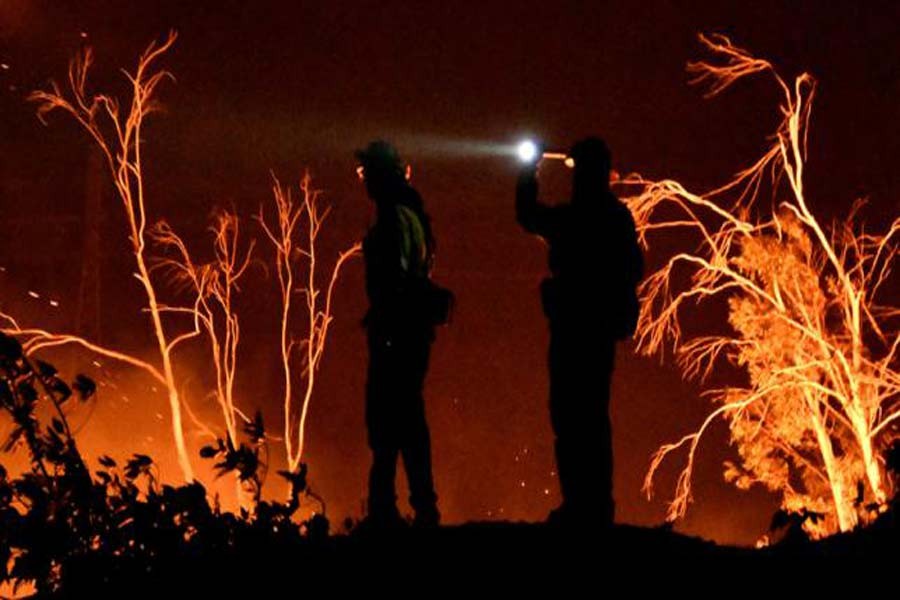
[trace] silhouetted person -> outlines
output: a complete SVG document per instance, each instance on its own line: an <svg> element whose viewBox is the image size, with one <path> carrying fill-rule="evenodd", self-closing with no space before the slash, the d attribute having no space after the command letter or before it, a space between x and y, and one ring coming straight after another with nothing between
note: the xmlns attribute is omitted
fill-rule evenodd
<svg viewBox="0 0 900 600"><path fill-rule="evenodd" d="M394 148L386 142L376 141L356 153L360 166L359 172L370 198L375 203L376 221L366 235L363 246L366 270L366 284L370 305L364 322L368 333L369 363L366 393L366 420L373 461L369 477L368 522L378 528L402 523L396 504L395 479L398 456L402 456L409 483L411 505L415 512L415 525L434 526L440 521L432 475L429 432L426 421L423 389L435 328L425 307L423 290L427 289L434 245L430 224L419 195L408 183L405 168Z"/></svg>
<svg viewBox="0 0 900 600"><path fill-rule="evenodd" d="M638 310L635 288L642 276L643 262L630 210L609 190L610 154L603 139L589 137L575 144L570 153L574 165L571 203L553 206L538 203L537 164L524 167L518 180L516 200L517 219L524 229L543 238L549 246L549 266L552 276L544 280L541 287L543 309L549 321L550 414L555 438L556 461L563 502L551 515L550 522L611 525L615 514L612 492L612 439L608 409L616 342L633 334Z"/></svg>

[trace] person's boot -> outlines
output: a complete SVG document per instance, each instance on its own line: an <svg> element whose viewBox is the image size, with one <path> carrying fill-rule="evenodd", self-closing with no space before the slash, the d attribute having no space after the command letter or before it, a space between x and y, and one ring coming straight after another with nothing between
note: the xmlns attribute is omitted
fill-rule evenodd
<svg viewBox="0 0 900 600"><path fill-rule="evenodd" d="M554 528L570 532L575 531L589 532L603 535L613 529L613 507L598 503L592 503L590 506L579 508L565 502L550 512L547 519L547 524Z"/></svg>
<svg viewBox="0 0 900 600"><path fill-rule="evenodd" d="M572 529L576 524L572 509L565 503L562 503L560 506L550 511L546 521L549 526L560 529Z"/></svg>
<svg viewBox="0 0 900 600"><path fill-rule="evenodd" d="M413 522L413 527L420 529L434 529L438 527L440 522L440 514L435 504L431 506L416 510L415 516Z"/></svg>
<svg viewBox="0 0 900 600"><path fill-rule="evenodd" d="M370 512L359 524L355 530L363 535L377 535L400 531L409 525L403 518L396 507L384 508L373 511L370 508Z"/></svg>

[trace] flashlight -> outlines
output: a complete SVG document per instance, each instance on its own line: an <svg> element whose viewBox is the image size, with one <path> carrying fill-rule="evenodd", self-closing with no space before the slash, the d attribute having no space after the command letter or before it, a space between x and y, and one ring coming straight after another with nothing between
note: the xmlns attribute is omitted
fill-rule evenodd
<svg viewBox="0 0 900 600"><path fill-rule="evenodd" d="M533 140L524 140L517 145L517 154L520 161L524 163L529 163L536 162L539 156L538 146Z"/></svg>
<svg viewBox="0 0 900 600"><path fill-rule="evenodd" d="M542 159L558 160L562 160L566 166L570 168L574 167L574 160L565 153L553 151L543 151L534 140L524 140L517 145L516 152L520 161L527 164L531 163L535 163Z"/></svg>

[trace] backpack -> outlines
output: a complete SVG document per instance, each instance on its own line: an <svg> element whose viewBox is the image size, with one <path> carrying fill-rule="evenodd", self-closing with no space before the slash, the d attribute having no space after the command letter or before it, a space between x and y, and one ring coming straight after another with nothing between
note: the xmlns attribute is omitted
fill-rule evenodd
<svg viewBox="0 0 900 600"><path fill-rule="evenodd" d="M410 275L409 286L412 307L422 320L432 326L443 325L449 323L455 304L455 295L449 290L432 281L430 273L434 260L434 241L427 218L421 211L404 204L397 204L397 214L401 235L401 266Z"/></svg>

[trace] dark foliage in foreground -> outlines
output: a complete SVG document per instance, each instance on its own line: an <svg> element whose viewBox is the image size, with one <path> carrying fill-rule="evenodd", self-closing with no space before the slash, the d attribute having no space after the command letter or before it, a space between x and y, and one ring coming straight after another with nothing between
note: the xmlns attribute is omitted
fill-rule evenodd
<svg viewBox="0 0 900 600"><path fill-rule="evenodd" d="M252 506L235 515L210 505L205 488L198 483L177 487L160 484L152 458L138 453L122 464L105 455L98 459L100 468L92 474L81 457L65 416L66 403L89 399L95 392L94 382L82 375L67 385L51 365L27 358L16 340L0 334L0 407L12 417L15 427L2 446L5 451L26 450L31 458L31 470L14 479L0 465L0 580L35 581L41 593L69 597L142 597L165 594L171 597L272 597L286 590L346 589L378 581L346 576L361 570L394 573L398 568L414 580L448 572L464 579L508 573L530 574L520 585L537 578L554 579L556 573L577 570L592 578L602 572L614 577L617 564L666 569L677 565L707 568L711 562L792 564L796 558L872 558L895 555L900 548L897 504L866 529L812 543L802 537L802 521L815 515L779 515L772 527L783 529L779 544L763 550L729 548L674 533L668 528L650 529L624 526L602 531L585 522L567 530L545 524L477 523L434 529L399 528L384 532L360 527L352 535L330 537L324 516L300 523L292 520L304 495L320 500L308 490L305 465L297 473L279 472L290 484L291 494L286 504L259 501L265 474L265 432L259 415L245 426L246 444L223 439L200 450L203 457L214 461L218 474L236 477L252 494ZM899 444L887 456L893 470L900 466ZM51 412L48 425L37 416Z"/></svg>
<svg viewBox="0 0 900 600"><path fill-rule="evenodd" d="M13 430L2 446L7 453L19 449L29 452L31 469L14 479L0 465L0 580L34 581L41 592L78 589L94 589L105 584L133 582L171 570L175 565L221 557L265 547L267 553L279 548L298 547L313 538L327 536L328 524L322 515L302 524L292 521L303 493L308 493L305 466L297 473L280 473L291 483L290 501L283 503L260 502L265 434L259 414L245 429L250 444L221 441L202 450L202 455L215 460L219 475L233 474L253 491L253 506L235 515L210 506L205 488L197 482L179 487L160 484L153 460L147 455L135 454L122 465L106 455L99 458L100 469L91 474L76 445L65 412L67 403L87 400L97 391L94 382L80 374L70 385L64 382L52 365L26 357L16 339L0 334L0 407L12 418ZM38 416L49 411L49 425Z"/></svg>

